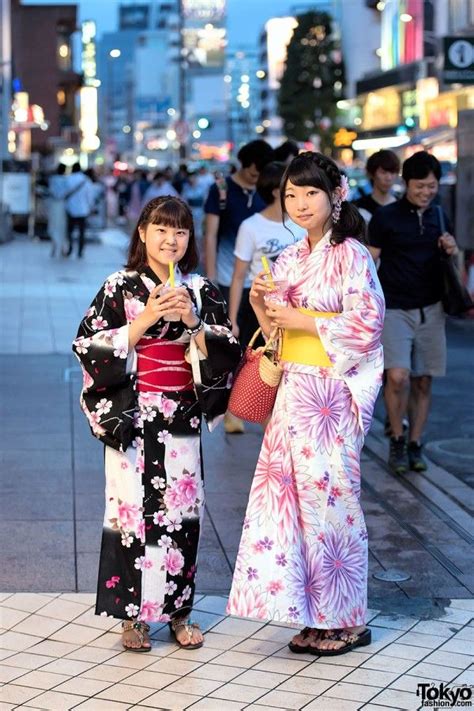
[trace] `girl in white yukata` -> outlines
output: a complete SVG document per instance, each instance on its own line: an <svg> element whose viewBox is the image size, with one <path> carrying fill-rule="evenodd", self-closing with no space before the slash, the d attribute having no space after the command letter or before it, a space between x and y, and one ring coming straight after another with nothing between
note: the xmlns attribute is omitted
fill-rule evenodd
<svg viewBox="0 0 474 711"><path fill-rule="evenodd" d="M250 293L251 304L267 337L277 326L283 333L282 362L284 371L272 417L267 426L252 486L228 606L229 614L305 626L288 644L293 653L308 652L318 655L337 655L371 642L370 630L366 627L368 549L366 528L360 502L360 452L370 423L383 372L383 357L380 339L384 315L384 300L371 255L364 245L365 225L357 210L347 202L348 181L332 160L318 153L306 152L293 159L282 179L281 199L284 214L308 231L304 238L284 250L273 267L272 278L277 286L284 287L285 306L263 300L269 285L262 272L254 281Z"/></svg>

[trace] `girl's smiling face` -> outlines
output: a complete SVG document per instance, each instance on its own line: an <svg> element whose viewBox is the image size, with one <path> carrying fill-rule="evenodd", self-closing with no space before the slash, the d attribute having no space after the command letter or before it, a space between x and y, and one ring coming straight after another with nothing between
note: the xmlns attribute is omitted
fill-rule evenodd
<svg viewBox="0 0 474 711"><path fill-rule="evenodd" d="M307 230L308 232L324 230L324 226L330 223L330 219L332 208L328 195L324 190L310 185L296 186L289 179L285 185L284 200L285 210L290 218L297 224Z"/></svg>
<svg viewBox="0 0 474 711"><path fill-rule="evenodd" d="M147 262L152 269L159 275L163 272L163 267L168 268L169 262L176 264L183 258L188 247L190 233L189 229L178 227L173 227L162 224L156 224L150 223L145 226L139 228L140 239L144 243L147 256Z"/></svg>

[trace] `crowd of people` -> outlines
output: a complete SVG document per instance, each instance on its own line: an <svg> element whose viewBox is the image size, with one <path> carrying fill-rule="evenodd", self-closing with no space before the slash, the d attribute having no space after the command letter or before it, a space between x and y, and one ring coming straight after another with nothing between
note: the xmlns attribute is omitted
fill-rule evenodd
<svg viewBox="0 0 474 711"><path fill-rule="evenodd" d="M231 615L303 625L288 644L291 652L333 657L372 642L367 622L367 533L360 503L360 455L379 390L383 385L390 435L388 466L395 475L427 469L421 442L429 410L432 377L445 374L446 360L441 263L443 254L456 255L457 248L450 223L435 199L441 174L438 160L426 152L415 153L402 164L405 195L397 200L391 190L400 170L399 158L389 150L373 154L366 165L373 191L351 204L347 176L333 160L317 152L301 152L289 141L275 151L262 139L243 145L238 154L239 167L230 176L211 176L205 169L191 176L183 165L174 177L160 171L151 182L138 170L122 195L125 216L135 219L126 267L106 278L83 319L73 346L84 375L81 405L94 435L105 444L106 503L96 612L123 619L123 647L136 652L150 651L150 622L167 622L179 645L190 650L202 646L205 637L191 618L204 498L201 452L202 418L211 431L223 416L228 433L243 432L243 423L226 413L232 382L243 349L258 326L267 340L278 332L283 340L281 380L270 421L264 423L264 435L249 498L228 606ZM78 202L78 193L87 188L71 174L65 200ZM81 233L81 213L67 219ZM279 288L280 301L266 299L270 290ZM204 261L199 270L199 243L204 247Z"/></svg>

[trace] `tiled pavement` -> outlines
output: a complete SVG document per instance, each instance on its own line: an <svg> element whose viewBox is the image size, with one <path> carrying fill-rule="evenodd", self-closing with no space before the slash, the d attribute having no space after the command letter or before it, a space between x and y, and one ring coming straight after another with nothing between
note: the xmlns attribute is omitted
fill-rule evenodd
<svg viewBox="0 0 474 711"><path fill-rule="evenodd" d="M84 261L51 261L48 246L21 239L2 247L1 353L4 372L2 395L8 400L8 417L2 425L4 465L8 471L1 486L3 575L11 592L0 595L0 672L0 710L14 708L42 709L180 709L314 709L341 711L360 709L417 709L421 700L415 694L418 682L474 685L472 658L474 603L466 598L471 584L468 541L473 528L468 516L469 491L465 483L440 467L430 466L427 475L397 480L381 468L386 446L379 423L374 423L364 458L364 502L370 533L370 592L373 609L371 616L374 643L369 647L332 660L292 654L285 648L292 631L282 626L224 617L225 597L208 595L197 599L195 619L208 631L204 648L193 651L179 650L170 639L167 628L153 627L153 652L139 656L121 651L118 622L92 615L93 596L87 593L23 593L18 590L94 590L102 502L100 460L96 443L89 437L84 423L72 446L71 433L80 417L76 403L78 385L71 372L70 343L81 314L102 278L122 261L123 238L113 231L106 234L101 245L89 245ZM259 434L250 428L243 441L216 435L205 442L209 453L206 469L209 510L202 549L200 591L227 591ZM374 580L371 573L392 567L402 568L412 579L399 585ZM461 428L472 429L467 398L458 414ZM71 497L71 471L75 471L76 496ZM387 610L403 612L414 617L387 614ZM73 467L70 448L78 453ZM40 417L24 417L30 412L40 412ZM71 393L65 385L71 375Z"/></svg>
<svg viewBox="0 0 474 711"><path fill-rule="evenodd" d="M474 601L456 599L441 618L427 621L399 615L383 615L375 610L369 611L373 642L370 646L333 659L291 654L285 645L293 632L285 626L225 617L225 597L197 596L195 618L207 632L204 647L198 650L181 650L171 641L167 626L152 626L152 652L144 655L121 651L118 621L93 615L93 596L89 594L18 594L2 595L0 654L2 661L0 680L0 709L30 709L60 711L75 708L94 711L110 711L130 709L192 709L208 711L304 709L308 711L386 711L390 709L419 709L420 701L416 694L417 683L448 683L451 688L474 684L473 659L469 654L474 638Z"/></svg>

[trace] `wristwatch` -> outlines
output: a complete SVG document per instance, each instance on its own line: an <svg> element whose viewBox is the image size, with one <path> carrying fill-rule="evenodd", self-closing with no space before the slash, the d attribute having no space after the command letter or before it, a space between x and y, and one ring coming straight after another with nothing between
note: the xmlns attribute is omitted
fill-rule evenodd
<svg viewBox="0 0 474 711"><path fill-rule="evenodd" d="M197 324L197 325L191 328L185 327L185 332L191 336L196 336L204 327L204 321L200 318Z"/></svg>

